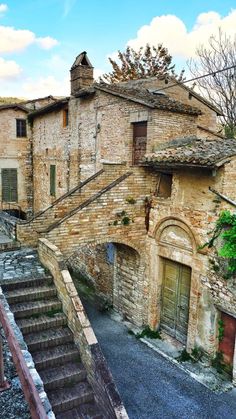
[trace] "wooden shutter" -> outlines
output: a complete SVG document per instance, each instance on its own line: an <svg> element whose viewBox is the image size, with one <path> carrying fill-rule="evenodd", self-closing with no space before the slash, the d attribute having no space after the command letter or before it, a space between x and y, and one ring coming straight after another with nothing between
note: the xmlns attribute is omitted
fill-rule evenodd
<svg viewBox="0 0 236 419"><path fill-rule="evenodd" d="M56 166L54 165L50 165L50 194L51 196L55 196L56 192Z"/></svg>
<svg viewBox="0 0 236 419"><path fill-rule="evenodd" d="M2 169L2 201L9 202L17 202L18 200L17 179L17 169Z"/></svg>

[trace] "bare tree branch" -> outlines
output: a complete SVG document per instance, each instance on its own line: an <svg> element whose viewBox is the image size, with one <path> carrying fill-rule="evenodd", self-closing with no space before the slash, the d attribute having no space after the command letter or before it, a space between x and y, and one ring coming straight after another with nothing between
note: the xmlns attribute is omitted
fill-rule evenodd
<svg viewBox="0 0 236 419"><path fill-rule="evenodd" d="M194 77L198 77L206 73L210 73L228 67L235 66L235 67L212 75L198 80L197 79L196 83L202 95L204 96L220 110L222 114L222 122L225 128L225 132L228 137L236 137L236 36L234 39L228 36L219 29L218 35L210 37L208 46L201 45L197 50L197 59L189 61L188 65L191 72Z"/></svg>

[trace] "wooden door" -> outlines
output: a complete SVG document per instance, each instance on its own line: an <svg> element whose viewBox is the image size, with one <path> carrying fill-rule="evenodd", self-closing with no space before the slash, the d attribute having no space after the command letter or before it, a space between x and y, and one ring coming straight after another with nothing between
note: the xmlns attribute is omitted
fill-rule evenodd
<svg viewBox="0 0 236 419"><path fill-rule="evenodd" d="M135 165L139 164L142 160L146 153L147 139L147 122L139 122L133 124L133 164Z"/></svg>
<svg viewBox="0 0 236 419"><path fill-rule="evenodd" d="M163 275L162 303L161 316L161 327L181 342L185 343L187 339L189 308L190 282L191 278L191 268L169 260L164 260Z"/></svg>
<svg viewBox="0 0 236 419"><path fill-rule="evenodd" d="M221 314L221 319L223 323L223 337L221 341L219 343L219 351L222 352L223 356L223 362L229 366L229 370L231 370L232 372L234 353L235 348L236 330L236 319L233 317L223 312Z"/></svg>

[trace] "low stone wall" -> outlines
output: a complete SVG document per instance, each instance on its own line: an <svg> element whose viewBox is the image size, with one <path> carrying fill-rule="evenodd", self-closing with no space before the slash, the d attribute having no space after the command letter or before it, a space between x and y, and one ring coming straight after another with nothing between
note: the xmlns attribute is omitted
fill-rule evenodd
<svg viewBox="0 0 236 419"><path fill-rule="evenodd" d="M7 317L9 323L21 350L23 357L28 368L33 381L45 410L48 419L55 419L55 415L52 411L51 405L44 390L43 383L37 371L36 371L34 363L31 355L28 351L28 348L25 342L22 334L20 330L15 321L14 316L10 309L6 299L2 291L2 289L0 286L0 301L2 304Z"/></svg>
<svg viewBox="0 0 236 419"><path fill-rule="evenodd" d="M56 246L51 244L47 239L39 239L38 250L40 259L44 266L49 269L54 278L54 282L58 292L58 296L62 302L63 310L66 315L68 320L68 324L74 335L75 344L77 344L79 349L82 361L87 371L89 381L94 391L97 403L103 412L105 418L110 419L117 418L122 419L128 418L126 411L121 400L110 371L107 365L95 335L88 319L69 272L66 267L62 254Z"/></svg>
<svg viewBox="0 0 236 419"><path fill-rule="evenodd" d="M16 218L11 216L5 212L4 211L0 211L0 231L7 235L8 236L12 239L15 239L16 237L16 225L19 220L19 219Z"/></svg>

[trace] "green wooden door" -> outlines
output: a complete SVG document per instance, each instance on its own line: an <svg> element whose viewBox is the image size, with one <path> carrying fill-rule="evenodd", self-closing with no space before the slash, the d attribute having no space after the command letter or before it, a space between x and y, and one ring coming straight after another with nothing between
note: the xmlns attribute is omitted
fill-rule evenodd
<svg viewBox="0 0 236 419"><path fill-rule="evenodd" d="M161 318L161 327L181 342L185 343L187 339L189 308L190 282L191 278L191 268L169 260L164 260L163 275L162 303Z"/></svg>

